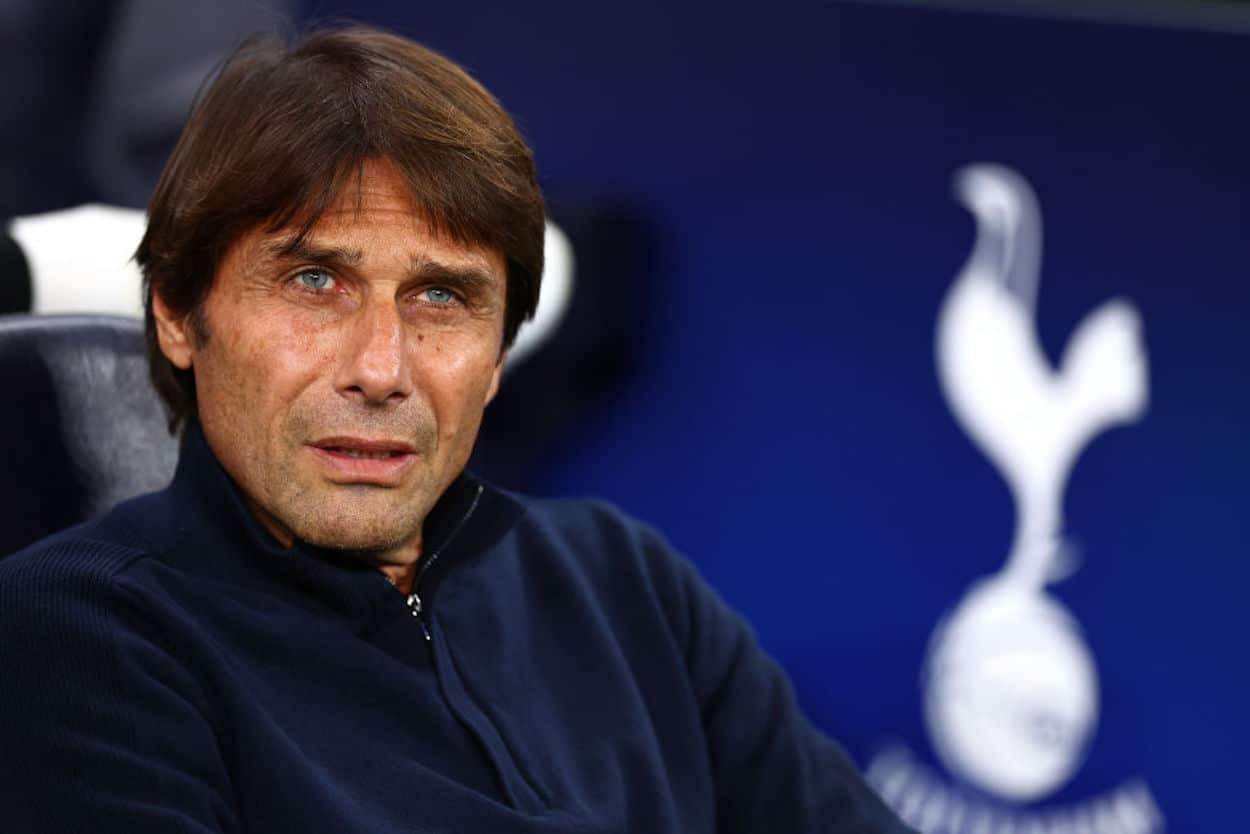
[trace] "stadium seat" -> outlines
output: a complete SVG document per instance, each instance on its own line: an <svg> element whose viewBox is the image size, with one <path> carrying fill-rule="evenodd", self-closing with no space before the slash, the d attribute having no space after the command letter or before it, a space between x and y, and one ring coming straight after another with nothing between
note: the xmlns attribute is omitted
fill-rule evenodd
<svg viewBox="0 0 1250 834"><path fill-rule="evenodd" d="M164 486L171 477L177 458L177 439L168 433L166 411L149 383L141 322L130 318L95 315L50 316L0 315L0 377L5 393L0 409L0 464L4 472L0 487L0 556L7 555L52 532L99 515L123 499Z"/></svg>

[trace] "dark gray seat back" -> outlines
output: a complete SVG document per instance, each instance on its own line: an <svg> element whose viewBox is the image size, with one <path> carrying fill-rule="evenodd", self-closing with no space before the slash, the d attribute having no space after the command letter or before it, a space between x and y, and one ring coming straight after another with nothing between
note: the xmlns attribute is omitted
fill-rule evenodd
<svg viewBox="0 0 1250 834"><path fill-rule="evenodd" d="M141 322L133 319L100 315L51 316L0 316L0 543L0 557L60 529L101 514L125 498L164 487L172 476L177 457L178 441L168 433L165 409L149 382Z"/></svg>

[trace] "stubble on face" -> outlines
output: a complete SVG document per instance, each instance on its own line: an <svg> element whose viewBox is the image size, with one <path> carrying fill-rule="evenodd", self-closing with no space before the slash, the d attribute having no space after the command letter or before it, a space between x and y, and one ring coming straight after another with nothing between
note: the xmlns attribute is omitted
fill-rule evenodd
<svg viewBox="0 0 1250 834"><path fill-rule="evenodd" d="M200 342L194 360L200 421L209 444L262 524L285 545L297 538L318 546L354 552L376 565L411 564L420 552L421 525L438 498L465 465L499 373L504 271L501 256L432 237L391 171L366 168L359 191L345 207L333 208L313 233L317 246L336 246L360 253L359 264L333 276L334 293L311 294L292 288L292 276L309 267L274 262L259 232L244 237L226 254L204 309L210 337ZM398 484L360 483L322 467L309 447L333 436L400 441L411 448L416 462ZM448 268L492 277L453 304L432 304L431 286L441 301ZM385 397L361 394L381 372L395 391Z"/></svg>
<svg viewBox="0 0 1250 834"><path fill-rule="evenodd" d="M423 479L414 491L418 500L409 500L392 488L368 484L337 484L329 486L299 465L304 446L319 438L344 435L405 438L422 458L429 460L438 452L438 435L431 416L415 412L403 415L347 414L310 403L298 403L290 412L270 465L264 471L266 484L260 490L269 498L268 503L284 509L281 524L294 536L313 545L380 557L391 550L419 543L421 524L434 502L420 500L425 496L437 497L447 485L428 482L429 472L423 469L414 476Z"/></svg>

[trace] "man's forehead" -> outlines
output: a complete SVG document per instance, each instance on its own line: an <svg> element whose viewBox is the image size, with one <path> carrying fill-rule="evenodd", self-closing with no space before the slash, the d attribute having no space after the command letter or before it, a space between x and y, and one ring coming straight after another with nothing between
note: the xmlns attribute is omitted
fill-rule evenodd
<svg viewBox="0 0 1250 834"><path fill-rule="evenodd" d="M408 183L393 164L382 160L365 162L341 185L328 203L322 215L323 220L350 220L362 214L375 213L389 213L411 218L414 222L428 226L425 216L419 201Z"/></svg>
<svg viewBox="0 0 1250 834"><path fill-rule="evenodd" d="M321 210L293 211L280 228L264 224L246 231L237 241L254 256L273 261L296 259L357 267L372 260L403 258L412 271L437 271L438 267L478 271L501 282L506 276L506 263L502 254L488 246L458 239L430 222L419 201L413 196L410 185L393 163L384 159L368 160L351 173Z"/></svg>
<svg viewBox="0 0 1250 834"><path fill-rule="evenodd" d="M344 225L323 219L306 231L296 228L289 228L275 231L257 230L258 235L253 241L255 251L268 260L301 260L317 262L334 262L349 266L357 267L379 258L403 258L411 270L424 272L446 267L480 271L493 278L502 279L505 273L503 257L487 247L461 243L442 235L434 235L426 229L420 233L396 238L379 233L376 225L365 222Z"/></svg>
<svg viewBox="0 0 1250 834"><path fill-rule="evenodd" d="M319 263L332 263L354 267L365 265L377 252L368 239L359 242L353 236L336 233L333 229L319 231L315 225L308 233L302 235L295 229L270 233L257 240L257 249L262 256L272 260L292 260ZM474 247L442 240L431 246L429 240L409 239L400 249L393 244L383 244L384 256L405 258L408 271L417 274L434 274L451 271L474 273L483 281L498 281L504 277L503 258L483 247Z"/></svg>
<svg viewBox="0 0 1250 834"><path fill-rule="evenodd" d="M323 216L308 229L292 225L278 230L259 228L252 231L249 248L263 259L273 261L297 260L315 262L331 262L356 268L378 260L404 259L411 271L425 272L445 268L480 271L487 277L502 281L506 272L503 255L485 246L457 241L444 234L435 233L424 220L412 225L402 223L388 231L364 215L350 218Z"/></svg>

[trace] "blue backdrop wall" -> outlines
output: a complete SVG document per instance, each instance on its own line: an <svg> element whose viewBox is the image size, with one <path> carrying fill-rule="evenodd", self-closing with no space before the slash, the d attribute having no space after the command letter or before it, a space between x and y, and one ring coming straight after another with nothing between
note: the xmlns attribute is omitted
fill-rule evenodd
<svg viewBox="0 0 1250 834"><path fill-rule="evenodd" d="M555 2L419 4L319 2L310 14L343 14L396 27L464 62L513 111L534 146L549 193L596 194L632 205L651 219L659 251L652 274L641 278L637 373L540 461L530 487L547 493L604 495L661 528L755 625L762 641L789 670L811 718L842 741L888 796L925 830L1242 832L1250 818L1242 764L1247 749L1248 516L1245 477L1250 467L1250 289L1247 285L1250 175L1250 36L854 4L709 6L641 1L609 10ZM1072 773L1016 792L978 778L967 757L939 749L926 708L925 662L934 630L977 580L1001 571L1018 522L1003 471L978 450L944 398L934 354L939 308L972 250L977 226L951 190L955 170L980 160L1007 166L1033 185L1045 224L1036 316L1042 348L1055 363L1078 322L1109 297L1127 298L1139 314L1150 395L1140 419L1097 434L1077 461L1061 497L1074 572L1046 588L1047 599L1071 617L1035 649L1092 662L1098 695L1083 729L1048 737L1057 754L1073 756Z"/></svg>

